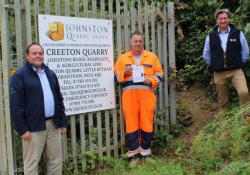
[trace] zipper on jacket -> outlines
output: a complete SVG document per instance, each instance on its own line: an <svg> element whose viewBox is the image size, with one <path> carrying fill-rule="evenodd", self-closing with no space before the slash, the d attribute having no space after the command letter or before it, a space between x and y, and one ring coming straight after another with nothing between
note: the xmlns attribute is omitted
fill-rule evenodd
<svg viewBox="0 0 250 175"><path fill-rule="evenodd" d="M227 40L225 53L224 54L224 61L227 61L226 60L226 51L227 53L228 43L229 39L231 36L236 30L236 28L233 32L229 33ZM228 65L224 64L224 68L227 68L227 66ZM227 62L223 62L225 63Z"/></svg>
<svg viewBox="0 0 250 175"><path fill-rule="evenodd" d="M233 32L229 33L227 40L225 52L224 51L222 45L221 48L223 52L223 53L224 66L222 66L226 69L227 68L227 64L225 63L227 63L226 54L227 51L228 41L230 37L236 30L236 28ZM221 44L222 42L219 35L216 33L214 33L218 36L216 37L219 37Z"/></svg>

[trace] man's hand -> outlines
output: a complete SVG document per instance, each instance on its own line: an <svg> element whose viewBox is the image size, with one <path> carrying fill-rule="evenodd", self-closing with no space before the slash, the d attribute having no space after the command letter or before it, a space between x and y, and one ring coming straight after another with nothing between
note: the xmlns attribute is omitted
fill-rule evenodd
<svg viewBox="0 0 250 175"><path fill-rule="evenodd" d="M25 132L21 137L22 139L26 141L30 141L32 139L29 131Z"/></svg>
<svg viewBox="0 0 250 175"><path fill-rule="evenodd" d="M148 85L148 86L152 84L152 81L149 79L145 77L145 80L142 82L147 85Z"/></svg>
<svg viewBox="0 0 250 175"><path fill-rule="evenodd" d="M61 134L63 135L66 134L67 130L67 128L66 127L62 127L59 129Z"/></svg>
<svg viewBox="0 0 250 175"><path fill-rule="evenodd" d="M124 71L124 75L128 75L132 73L132 68L133 70L132 66L127 66Z"/></svg>

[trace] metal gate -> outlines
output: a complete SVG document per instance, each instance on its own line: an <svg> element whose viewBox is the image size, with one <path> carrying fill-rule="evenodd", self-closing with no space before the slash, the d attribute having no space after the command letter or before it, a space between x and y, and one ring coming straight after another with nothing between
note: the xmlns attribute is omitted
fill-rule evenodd
<svg viewBox="0 0 250 175"><path fill-rule="evenodd" d="M0 71L0 142L0 172L3 174L14 174L20 171L22 167L20 163L21 144L20 137L14 132L12 122L10 117L9 98L10 66L14 66L17 70L25 64L25 56L24 49L30 44L34 42L38 42L37 21L37 14L80 17L89 18L109 19L113 20L114 28L114 52L115 60L124 52L128 52L129 48L130 34L137 30L141 32L145 35L145 49L154 52L158 57L164 69L165 76L164 80L157 89L158 98L156 112L164 110L164 114L159 119L168 123L166 128L158 126L156 121L154 128L155 133L159 129L169 129L169 123L176 124L176 95L174 82L168 82L168 68L175 68L175 41L174 18L174 5L172 2L164 3L150 3L132 0L129 4L127 0L99 0L101 1L93 0L90 4L90 0L6 0L0 0L0 6L1 34ZM121 107L121 88L117 87L119 97L117 108L98 112L69 116L70 120L70 138L64 137L62 141L63 147L63 155L65 161L69 160L74 162L74 172L85 171L88 164L88 153L95 154L100 158L104 157L102 156L119 158L119 154L125 153L125 145L124 118ZM91 166L96 166L94 161ZM97 162L102 165L102 161Z"/></svg>

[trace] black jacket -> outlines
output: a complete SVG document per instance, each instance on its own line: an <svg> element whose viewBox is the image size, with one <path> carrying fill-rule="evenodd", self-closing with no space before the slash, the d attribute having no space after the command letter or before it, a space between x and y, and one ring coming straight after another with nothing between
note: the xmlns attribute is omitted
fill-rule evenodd
<svg viewBox="0 0 250 175"><path fill-rule="evenodd" d="M215 28L209 35L210 48L211 56L211 65L212 69L216 71L220 71L236 69L241 68L242 63L241 50L240 33L241 31L234 26L235 25L230 24L230 34L229 32L225 53L221 45L221 41L218 32L218 27Z"/></svg>
<svg viewBox="0 0 250 175"><path fill-rule="evenodd" d="M46 130L45 119L44 99L43 94L42 86L39 78L37 74L33 69L30 63L27 62L25 66L16 72L11 79L10 86L10 110L11 116L14 122L16 131L21 135L28 131L32 132ZM65 113L65 109L62 96L60 92L60 87L56 76L54 72L49 69L48 67L43 64L43 68L44 68L54 97L55 105L55 113L54 117L57 128L62 127L67 127L67 119Z"/></svg>

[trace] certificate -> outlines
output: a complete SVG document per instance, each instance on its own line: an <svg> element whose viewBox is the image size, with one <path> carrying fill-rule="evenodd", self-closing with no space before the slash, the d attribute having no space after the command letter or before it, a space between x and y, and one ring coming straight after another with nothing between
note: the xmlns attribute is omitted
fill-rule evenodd
<svg viewBox="0 0 250 175"><path fill-rule="evenodd" d="M144 80L144 71L143 66L133 65L132 65L133 81L134 83L139 82L143 82Z"/></svg>

